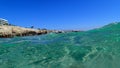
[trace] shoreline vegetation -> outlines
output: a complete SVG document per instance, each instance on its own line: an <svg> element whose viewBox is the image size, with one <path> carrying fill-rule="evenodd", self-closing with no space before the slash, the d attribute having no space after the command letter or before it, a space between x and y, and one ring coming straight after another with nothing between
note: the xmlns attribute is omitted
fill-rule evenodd
<svg viewBox="0 0 120 68"><path fill-rule="evenodd" d="M19 37L28 36L40 35L44 34L53 33L60 33L73 32L79 32L79 30L70 30L66 31L62 30L54 30L40 29L34 29L33 26L31 28L27 28L18 26L16 26L9 24L7 20L0 18L0 38L11 38L19 36Z"/></svg>

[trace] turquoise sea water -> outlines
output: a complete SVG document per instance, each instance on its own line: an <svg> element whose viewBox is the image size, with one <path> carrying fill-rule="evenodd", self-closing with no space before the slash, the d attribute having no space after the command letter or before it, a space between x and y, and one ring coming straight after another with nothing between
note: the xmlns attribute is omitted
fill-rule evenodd
<svg viewBox="0 0 120 68"><path fill-rule="evenodd" d="M84 32L75 32L59 34L50 33L50 34L38 36L21 37L9 38L3 39L2 37L0 40L0 68L120 68L120 29L116 29L116 27L111 29L107 26L102 28L88 31Z"/></svg>

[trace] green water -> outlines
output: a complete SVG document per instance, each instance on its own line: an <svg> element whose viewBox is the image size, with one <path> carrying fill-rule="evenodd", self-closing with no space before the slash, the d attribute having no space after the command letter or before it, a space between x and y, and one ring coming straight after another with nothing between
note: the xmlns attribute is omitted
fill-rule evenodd
<svg viewBox="0 0 120 68"><path fill-rule="evenodd" d="M21 37L2 39L0 39L0 68L120 68L120 29L120 25L112 25L114 26L109 25L102 28L88 31L84 32L78 32L74 33L74 32L69 33L57 34L52 33L50 34L38 36Z"/></svg>

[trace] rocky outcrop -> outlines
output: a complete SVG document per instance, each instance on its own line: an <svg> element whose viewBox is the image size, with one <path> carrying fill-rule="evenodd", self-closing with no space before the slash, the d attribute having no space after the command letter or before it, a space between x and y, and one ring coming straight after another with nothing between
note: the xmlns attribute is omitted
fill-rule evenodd
<svg viewBox="0 0 120 68"><path fill-rule="evenodd" d="M40 29L42 30L38 29L33 29L33 25L31 28L27 28L11 25L13 24L9 24L8 20L1 18L0 19L0 38L8 38L18 36L25 36L38 35L50 33L54 33L58 34L61 33L74 32L78 32L80 31L72 30L65 31L63 30L54 30Z"/></svg>
<svg viewBox="0 0 120 68"><path fill-rule="evenodd" d="M27 36L36 35L47 34L49 32L46 30L39 30L35 29L27 28L16 26L2 25L0 27L0 37L2 38L6 38L18 36Z"/></svg>

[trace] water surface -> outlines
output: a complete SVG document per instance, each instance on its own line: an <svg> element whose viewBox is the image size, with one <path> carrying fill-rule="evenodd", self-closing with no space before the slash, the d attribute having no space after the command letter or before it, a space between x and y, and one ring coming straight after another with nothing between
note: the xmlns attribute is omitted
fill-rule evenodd
<svg viewBox="0 0 120 68"><path fill-rule="evenodd" d="M21 37L9 38L5 39L1 38L0 41L0 68L120 68L120 31L117 30L115 31L99 29L97 30L92 30L84 32L75 32L59 34L50 33L50 34L38 36Z"/></svg>

